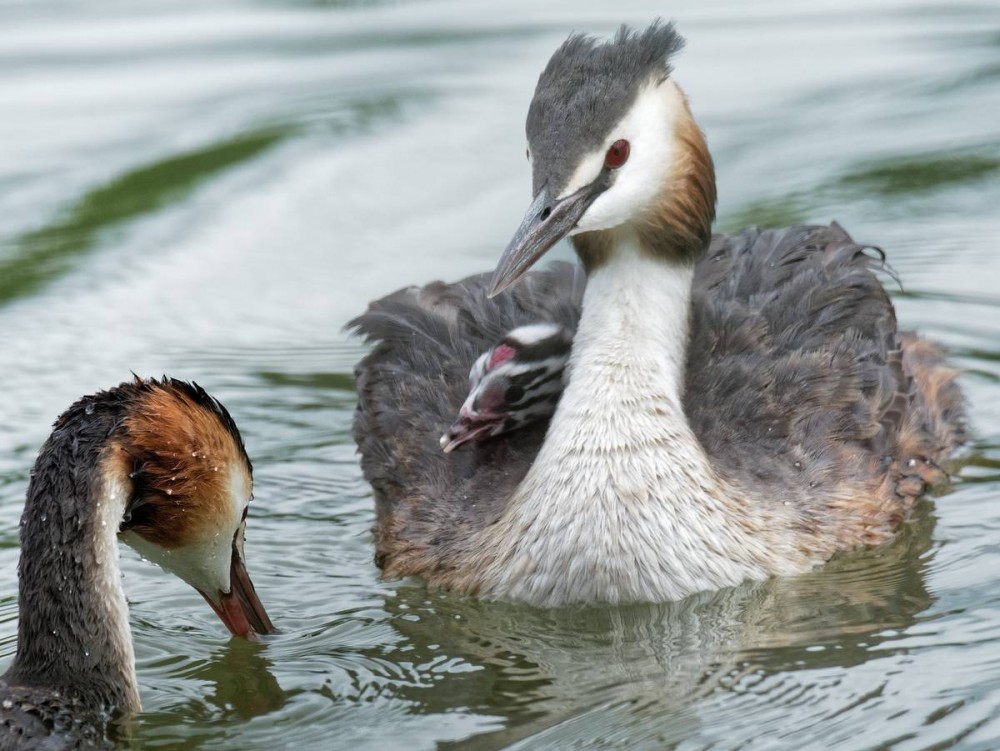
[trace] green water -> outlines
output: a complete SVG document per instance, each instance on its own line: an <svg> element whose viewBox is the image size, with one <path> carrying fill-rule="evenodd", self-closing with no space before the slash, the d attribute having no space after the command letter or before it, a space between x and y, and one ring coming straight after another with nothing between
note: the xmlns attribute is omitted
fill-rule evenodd
<svg viewBox="0 0 1000 751"><path fill-rule="evenodd" d="M242 429L257 472L246 553L259 593L283 633L261 646L232 641L198 595L125 550L122 555L145 712L135 721L133 746L144 749L542 749L999 748L1000 744L1000 36L1000 7L994 2L817 1L728 2L374 2L244 1L0 2L0 659L15 649L17 522L31 463L55 416L77 397L139 373L196 379L225 401ZM720 182L720 228L837 219L859 240L882 246L904 286L894 290L900 321L947 343L962 369L976 438L952 491L924 503L893 546L836 561L806 577L750 585L661 606L540 611L428 592L417 583L382 583L372 562L372 499L358 469L350 434L353 365L364 351L341 327L370 300L404 285L490 269L530 199L522 121L539 69L570 30L610 33L621 22L643 25L659 14L674 17L690 42L675 68L713 149Z"/></svg>

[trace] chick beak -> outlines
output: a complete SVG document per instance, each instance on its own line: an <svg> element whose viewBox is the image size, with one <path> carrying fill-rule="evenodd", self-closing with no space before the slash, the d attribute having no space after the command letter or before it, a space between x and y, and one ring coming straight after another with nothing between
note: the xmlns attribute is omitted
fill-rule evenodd
<svg viewBox="0 0 1000 751"><path fill-rule="evenodd" d="M253 641L259 641L259 635L276 633L277 629L273 625L256 593L252 582L247 572L242 552L242 536L238 530L232 550L229 592L217 592L212 595L202 590L198 590L232 634Z"/></svg>
<svg viewBox="0 0 1000 751"><path fill-rule="evenodd" d="M507 415L478 413L474 416L463 411L459 417L440 438L440 445L446 454L467 443L484 440L502 431Z"/></svg>

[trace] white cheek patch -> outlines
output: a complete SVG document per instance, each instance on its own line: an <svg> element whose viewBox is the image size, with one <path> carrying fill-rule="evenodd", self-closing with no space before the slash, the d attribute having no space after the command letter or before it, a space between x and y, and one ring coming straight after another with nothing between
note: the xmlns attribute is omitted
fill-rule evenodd
<svg viewBox="0 0 1000 751"><path fill-rule="evenodd" d="M248 474L242 467L237 466L232 468L229 479L231 508L231 512L238 521L242 521L243 510L251 498L252 492L252 483Z"/></svg>
<svg viewBox="0 0 1000 751"><path fill-rule="evenodd" d="M603 146L599 151L591 152L582 158L566 186L558 197L560 200L576 192L580 189L596 180L604 166L604 161L607 148Z"/></svg>
<svg viewBox="0 0 1000 751"><path fill-rule="evenodd" d="M674 126L685 107L681 93L672 80L668 79L658 84L651 83L639 93L630 111L610 133L607 142L601 150L587 155L582 159L562 196L568 195L595 180L602 169L606 151L616 140L625 139L630 143L629 160L616 171L613 185L593 202L569 234L607 229L626 223L646 211L661 194L669 177L674 157Z"/></svg>
<svg viewBox="0 0 1000 751"><path fill-rule="evenodd" d="M177 576L195 588L216 600L219 592L230 592L230 571L234 529L227 534L220 530L210 537L192 544L173 548L166 548L151 542L130 530L121 534L121 540L132 547L144 558L160 566L165 570Z"/></svg>
<svg viewBox="0 0 1000 751"><path fill-rule="evenodd" d="M204 516L204 523L186 540L176 547L168 548L149 541L130 529L120 534L120 539L132 547L144 558L160 566L214 599L222 592L229 592L231 588L230 577L232 553L234 536L241 524L244 510L250 497L251 489L248 474L240 467L233 467L229 480L229 504L213 507L219 511Z"/></svg>

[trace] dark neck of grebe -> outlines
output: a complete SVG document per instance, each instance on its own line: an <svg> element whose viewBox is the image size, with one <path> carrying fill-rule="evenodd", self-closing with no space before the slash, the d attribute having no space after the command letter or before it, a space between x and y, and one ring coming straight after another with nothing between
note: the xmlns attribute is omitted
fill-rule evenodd
<svg viewBox="0 0 1000 751"><path fill-rule="evenodd" d="M65 414L40 452L33 470L21 523L21 554L19 566L19 615L17 652L5 678L9 683L55 690L99 709L137 711L139 703L127 609L118 566L117 532L128 496L126 484L111 471L122 458L111 437L121 418L119 405L91 403Z"/></svg>

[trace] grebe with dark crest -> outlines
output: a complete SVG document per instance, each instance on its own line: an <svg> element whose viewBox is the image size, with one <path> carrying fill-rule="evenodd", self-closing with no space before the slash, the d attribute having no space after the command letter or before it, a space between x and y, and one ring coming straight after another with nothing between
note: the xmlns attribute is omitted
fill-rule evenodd
<svg viewBox="0 0 1000 751"><path fill-rule="evenodd" d="M40 452L32 470L20 531L18 646L12 664L0 680L0 749L55 749L111 747L117 723L140 708L127 604L120 580L117 541L121 540L198 590L232 634L251 639L275 631L246 571L243 548L247 509L252 496L252 468L237 427L226 409L199 386L171 379L137 380L81 399L62 414Z"/></svg>
<svg viewBox="0 0 1000 751"><path fill-rule="evenodd" d="M574 34L556 51L540 76L526 119L534 199L493 274L402 290L373 304L351 325L376 346L357 368L359 403L354 427L365 475L375 490L377 561L386 577L421 576L429 583L472 595L551 607L569 603L665 601L754 579L805 572L840 552L889 540L929 484L945 477L938 465L965 439L962 397L938 347L899 329L891 301L875 274L881 262L837 225L758 229L712 237L716 192L712 159L683 93L672 77L672 59L683 43L672 24L655 23L643 32L624 28L608 43ZM566 382L553 413L486 436L467 424L468 446L443 453L440 438L454 421L476 417L466 408L469 368L509 330L549 323L573 332ZM557 240L569 236L583 272L564 265L528 271Z"/></svg>

